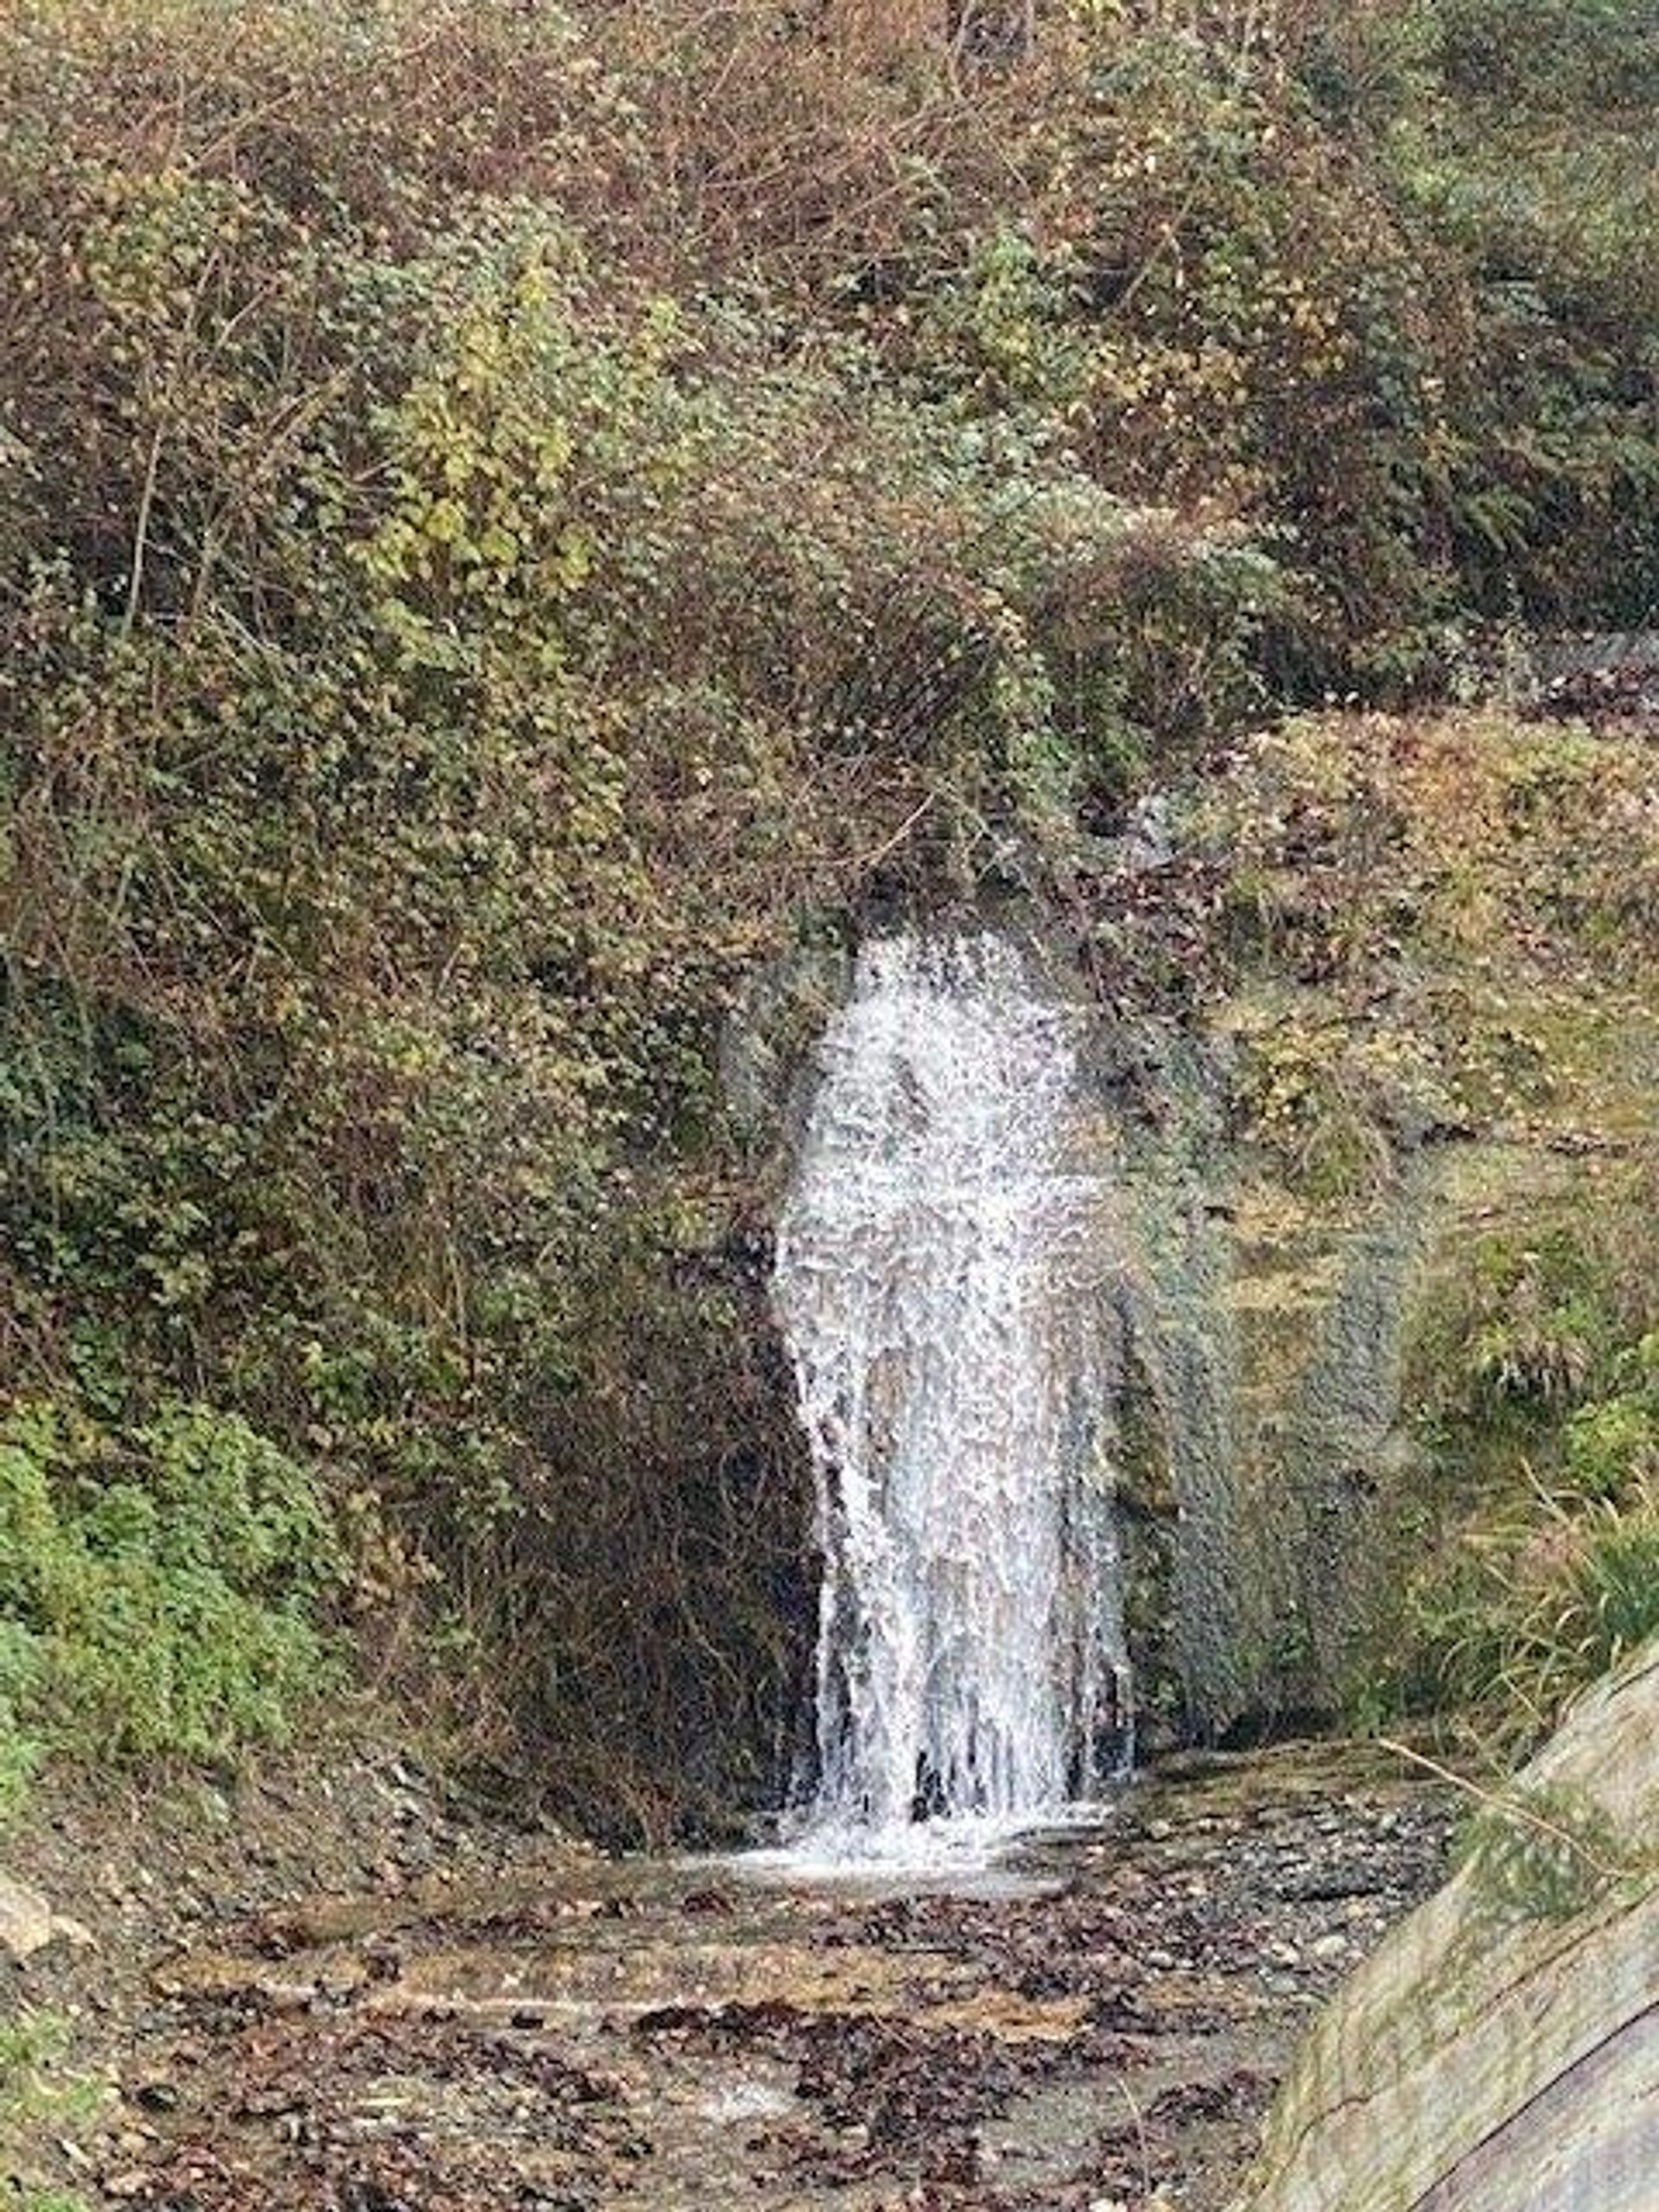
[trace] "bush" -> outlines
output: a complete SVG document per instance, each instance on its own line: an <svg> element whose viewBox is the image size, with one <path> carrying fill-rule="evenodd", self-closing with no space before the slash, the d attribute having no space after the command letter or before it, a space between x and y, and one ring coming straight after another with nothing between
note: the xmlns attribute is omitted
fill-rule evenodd
<svg viewBox="0 0 1659 2212"><path fill-rule="evenodd" d="M1080 467L1052 420L984 420L893 362L860 318L731 265L690 277L653 193L624 179L617 223L588 179L649 156L627 100L667 99L640 13L602 25L536 5L384 6L345 23L301 0L245 10L230 61L218 8L39 0L0 27L0 422L21 494L0 521L5 973L0 1024L10 1384L22 1395L80 1399L124 1452L154 1459L156 1408L200 1394L297 1463L323 1460L370 1599L400 1618L388 1648L501 1749L524 1713L561 1734L569 1777L665 1762L660 1683L671 1680L688 1719L672 1749L705 1800L766 1769L780 1722L748 1687L777 1683L800 1634L778 1553L804 1545L788 1395L742 1249L763 1198L720 1096L715 1042L744 974L844 922L873 887L948 900L997 869L1039 879L1071 843L1072 806L1118 795L1138 753L1218 734L1257 694L1251 646L1276 587L1273 562L1230 522L1136 506ZM128 1745L225 1741L276 1720L304 1652L251 1565L215 1584L166 1548L143 1481L41 1535L57 1636L51 1694ZM182 1676L155 1616L181 1605L242 1654L222 1680ZM118 1607L167 1659L124 1706L93 1616ZM642 1403L683 1370L637 1373L642 1344L695 1345L696 1429ZM179 135L156 139L142 124L157 83L182 87ZM674 1795L646 1774L627 1786L643 1806Z"/></svg>
<svg viewBox="0 0 1659 2212"><path fill-rule="evenodd" d="M1538 1485L1527 1509L1484 1512L1465 1529L1451 1554L1419 1577L1410 1603L1411 1666L1406 1681L1418 1695L1470 1718L1486 1740L1506 1753L1524 1750L1547 1735L1573 1694L1611 1669L1659 1628L1659 1496L1643 1484L1622 1499L1590 1501Z"/></svg>
<svg viewBox="0 0 1659 2212"><path fill-rule="evenodd" d="M248 1744L283 1737L330 1676L318 1609L340 1577L340 1556L314 1478L236 1417L184 1403L128 1434L113 1434L59 1408L14 1413L0 1428L0 1604L6 1616L0 1688L10 1723L1 1740L4 1766L16 1783L32 1753L21 1726L104 1758L174 1755L226 1760Z"/></svg>
<svg viewBox="0 0 1659 2212"><path fill-rule="evenodd" d="M23 1715L40 1680L41 1656L37 1639L21 1622L0 1619L0 1827L19 1808L43 1752L38 1738L26 1726Z"/></svg>

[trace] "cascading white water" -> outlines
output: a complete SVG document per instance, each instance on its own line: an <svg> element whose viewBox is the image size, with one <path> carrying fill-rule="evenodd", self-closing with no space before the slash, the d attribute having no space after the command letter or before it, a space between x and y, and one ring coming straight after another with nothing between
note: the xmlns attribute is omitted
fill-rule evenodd
<svg viewBox="0 0 1659 2212"><path fill-rule="evenodd" d="M851 1000L830 1026L799 1173L779 1225L774 1289L817 1470L823 1574L817 1675L817 1774L795 1851L808 1859L925 1857L1055 1815L1092 1792L1122 1757L1124 1706L1119 1573L1106 1447L1110 1382L1105 1289L1115 1267L1109 1187L1085 1169L1077 1092L1078 1012L1037 984L1015 946L989 933L893 936L864 949Z"/></svg>

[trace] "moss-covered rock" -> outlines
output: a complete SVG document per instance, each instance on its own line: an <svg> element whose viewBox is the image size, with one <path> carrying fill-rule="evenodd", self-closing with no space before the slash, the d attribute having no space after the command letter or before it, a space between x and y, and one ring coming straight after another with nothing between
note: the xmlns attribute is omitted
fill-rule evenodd
<svg viewBox="0 0 1659 2212"><path fill-rule="evenodd" d="M1121 997L1141 1010L1103 1020L1101 1152L1127 1190L1136 1255L1128 1290L1138 1374L1119 1445L1137 1662L1157 1706L1208 1737L1441 1693L1414 1596L1497 1506L1538 1510L1531 1478L1560 1452L1573 1413L1607 1399L1603 1441L1641 1440L1618 1377L1653 1324L1656 1271L1616 1225L1651 1213L1635 1185L1649 1173L1659 1045L1659 836L1646 744L1487 713L1422 720L1330 716L1267 736L1236 757L1227 785L1187 810L1185 853L1096 911L1096 942L1112 945ZM1516 1421L1514 1389L1478 1384L1479 1361L1557 1363L1539 1382L1545 1418ZM1172 938L1185 944L1181 1001L1160 1013L1150 984ZM1510 1253L1512 1314L1479 1307L1479 1281ZM1550 1237L1569 1281L1540 1287L1533 1249Z"/></svg>

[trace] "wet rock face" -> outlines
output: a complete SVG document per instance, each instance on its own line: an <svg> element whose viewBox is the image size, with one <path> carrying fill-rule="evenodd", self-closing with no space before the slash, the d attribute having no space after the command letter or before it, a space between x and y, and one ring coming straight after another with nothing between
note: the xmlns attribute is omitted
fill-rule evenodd
<svg viewBox="0 0 1659 2212"><path fill-rule="evenodd" d="M1659 721L1659 634L1651 631L1588 636L1560 641L1539 656L1529 708L1537 716L1560 721L1620 721L1650 725Z"/></svg>
<svg viewBox="0 0 1659 2212"><path fill-rule="evenodd" d="M1246 1742L1349 1710L1387 1605L1474 1494L1460 1464L1430 1471L1422 1410L1443 1379L1418 1368L1447 1284L1485 1239L1532 1240L1544 1217L1569 1227L1593 1205L1610 1166L1651 1144L1659 1077L1658 849L1650 739L1621 721L1561 728L1491 712L1421 719L1334 715L1263 734L1203 787L1139 810L1119 837L1084 841L1065 899L1045 900L1041 865L980 921L1020 940L1088 1014L1077 1060L1092 1128L1086 1166L1122 1195L1123 1264L1099 1287L1096 1370L1112 1376L1111 1403L1090 1413L1122 1518L1128 1643L1147 1741ZM817 1038L847 989L844 954L805 952L758 976L725 1043L728 1096L778 1191L785 1186ZM1650 680L1652 641L1629 640L1616 655L1622 685Z"/></svg>
<svg viewBox="0 0 1659 2212"><path fill-rule="evenodd" d="M1326 2014L1300 2056L1270 2120L1264 2157L1248 2197L1248 2212L1646 2212L1659 2171L1659 1866L1654 1853L1659 1796L1659 1643L1581 1700L1551 1744L1487 1815L1458 1876L1385 1943Z"/></svg>
<svg viewBox="0 0 1659 2212"><path fill-rule="evenodd" d="M851 991L854 959L845 947L831 943L790 954L764 964L748 978L723 1025L718 1044L719 1074L723 1101L737 1128L763 1148L791 1147L799 1141L804 1115L805 1080L812 1041Z"/></svg>
<svg viewBox="0 0 1659 2212"><path fill-rule="evenodd" d="M1437 1240L1458 1232L1428 1161L1408 1154L1385 1185L1350 1207L1313 1207L1274 1180L1229 1132L1230 1074L1224 1056L1172 1030L1159 1051L1145 1040L1097 1057L1114 1074L1101 1091L1098 1142L1123 1180L1134 1249L1107 1318L1126 1347L1106 1438L1122 1523L1131 1656L1150 1742L1221 1740L1334 1711L1373 1594L1376 1522L1386 1516L1412 1452L1401 1414L1405 1351Z"/></svg>

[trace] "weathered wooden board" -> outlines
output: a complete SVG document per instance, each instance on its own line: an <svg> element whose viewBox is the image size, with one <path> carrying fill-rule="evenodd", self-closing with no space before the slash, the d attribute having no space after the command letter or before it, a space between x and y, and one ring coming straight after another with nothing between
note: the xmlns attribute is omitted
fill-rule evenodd
<svg viewBox="0 0 1659 2212"><path fill-rule="evenodd" d="M1659 1645L1650 1645L1613 1678L1586 1695L1518 1785L1529 1797L1543 1789L1596 1808L1622 1863L1647 1861L1634 1878L1601 1883L1573 1917L1528 1916L1496 1907L1475 1869L1465 1867L1384 1945L1325 2013L1300 2054L1271 2117L1262 2159L1242 2202L1251 2212L1659 2212L1659 1891L1650 1853L1659 1840Z"/></svg>

